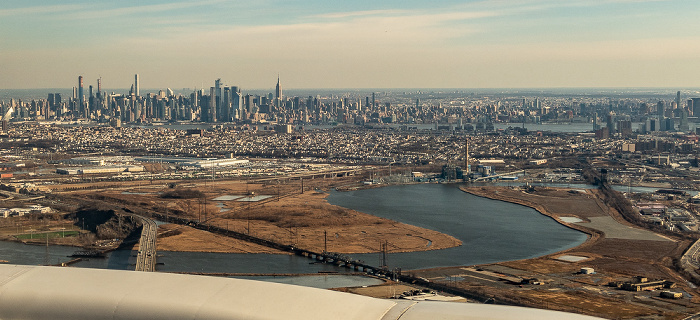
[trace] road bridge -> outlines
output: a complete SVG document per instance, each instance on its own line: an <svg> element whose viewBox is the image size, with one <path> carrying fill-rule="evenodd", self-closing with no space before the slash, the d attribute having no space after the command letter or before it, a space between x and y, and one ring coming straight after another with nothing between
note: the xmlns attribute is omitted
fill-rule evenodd
<svg viewBox="0 0 700 320"><path fill-rule="evenodd" d="M138 271L154 272L156 263L156 248L157 226L154 220L148 218L137 214L130 214L134 217L138 219L142 222L142 230L139 242L139 249L137 255L135 270Z"/></svg>
<svg viewBox="0 0 700 320"><path fill-rule="evenodd" d="M336 169L316 171L299 173L267 177L263 178L253 179L249 180L252 182L259 182L274 181L278 180L283 181L303 179L331 178L350 176L356 175L363 172L363 168L352 168L350 169Z"/></svg>

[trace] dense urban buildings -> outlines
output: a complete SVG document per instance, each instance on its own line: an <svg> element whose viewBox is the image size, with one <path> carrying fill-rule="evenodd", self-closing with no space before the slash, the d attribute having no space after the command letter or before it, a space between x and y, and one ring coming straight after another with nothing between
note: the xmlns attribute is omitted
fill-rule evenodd
<svg viewBox="0 0 700 320"><path fill-rule="evenodd" d="M626 93L614 92L610 94L582 92L567 93L556 91L496 91L446 90L363 92L359 90L315 93L311 90L305 90L296 95L283 95L279 77L273 93L262 93L258 90L246 93L237 86L226 86L220 78L208 89L174 91L169 88L141 95L139 75L135 74L132 88L126 93L107 93L102 87L102 79L97 79L97 92L91 84L85 96L82 75L71 98L67 99L60 93L48 93L47 98L0 101L3 113L13 107L12 118L18 120L92 121L106 123L154 123L173 122L255 124L355 124L359 125L392 124L432 124L438 129L445 128L470 131L491 130L496 123L588 123L599 138L618 136L626 137L633 133L668 132L690 132L700 113L700 99L698 93L677 91L675 95L660 92L632 91Z"/></svg>
<svg viewBox="0 0 700 320"><path fill-rule="evenodd" d="M243 242L247 253L250 240L280 248L321 252L329 259L342 259L350 269L358 264L343 254L356 249L387 254L394 250L424 250L459 246L458 241L423 230L394 230L397 224L366 216L349 223L348 212L329 205L324 199L328 189L352 190L400 184L412 187L458 188L453 183L464 183L451 199L456 201L467 193L532 206L557 221L563 228L588 239L581 247L529 260L434 270L410 271L407 279L414 285L437 286L470 297L496 297L515 304L609 316L674 312L685 315L700 309L683 293L692 290L683 278L700 283L700 243L696 242L700 221L698 134L697 92L689 90L480 90L283 90L279 77L272 93L258 90L246 92L217 78L208 90L142 90L138 74L127 93L106 93L101 78L83 94L80 80L72 96L60 90L36 91L1 102L4 128L0 136L0 194L17 198L17 204L0 210L6 233L32 239L35 230L21 232L14 224L31 223L34 229L46 223L36 217L57 216L59 225L87 202L125 211L117 216L128 216L133 212L172 222L158 228L158 246L179 250L208 250L217 243ZM586 300L606 306L600 310L579 309L568 302L584 287L597 289ZM632 295L646 299L673 299L684 303L628 309ZM113 235L86 242L101 249L118 244L125 235ZM395 278L401 273L386 267L386 256L377 268L365 265L376 276ZM212 229L235 237L206 242ZM326 247L327 234L337 239L331 252ZM490 224L490 211L479 211L475 213ZM89 230L72 231L76 237L88 238ZM530 294L546 294L544 299L527 300ZM251 211L251 202L262 201ZM501 233L489 241L502 240ZM446 276L462 279L444 281Z"/></svg>

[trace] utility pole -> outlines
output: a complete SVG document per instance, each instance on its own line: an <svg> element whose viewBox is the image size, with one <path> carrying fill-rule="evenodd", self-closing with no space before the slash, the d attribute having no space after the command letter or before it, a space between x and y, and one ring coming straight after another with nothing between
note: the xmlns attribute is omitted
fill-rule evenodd
<svg viewBox="0 0 700 320"><path fill-rule="evenodd" d="M384 242L380 242L380 249L381 253L380 262L380 267L385 268L388 266L387 259L387 254L388 242L386 239Z"/></svg>

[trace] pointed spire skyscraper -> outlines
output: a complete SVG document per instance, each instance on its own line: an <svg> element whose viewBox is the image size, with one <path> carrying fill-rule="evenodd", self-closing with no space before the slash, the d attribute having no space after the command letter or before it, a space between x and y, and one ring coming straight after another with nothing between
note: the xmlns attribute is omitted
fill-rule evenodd
<svg viewBox="0 0 700 320"><path fill-rule="evenodd" d="M280 83L279 73L278 76L275 93L275 99L277 103L278 107L280 103L282 98L282 93Z"/></svg>
<svg viewBox="0 0 700 320"><path fill-rule="evenodd" d="M134 92L133 92L135 96L139 97L140 95L139 79L139 75L137 74L135 74L134 81Z"/></svg>

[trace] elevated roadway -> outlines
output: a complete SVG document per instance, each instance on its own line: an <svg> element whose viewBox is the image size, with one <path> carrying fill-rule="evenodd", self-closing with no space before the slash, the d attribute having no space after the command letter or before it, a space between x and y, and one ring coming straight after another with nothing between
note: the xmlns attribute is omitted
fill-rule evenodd
<svg viewBox="0 0 700 320"><path fill-rule="evenodd" d="M700 271L700 239L692 244L683 255L680 260L682 267L688 271L696 274L700 277L699 269Z"/></svg>
<svg viewBox="0 0 700 320"><path fill-rule="evenodd" d="M525 172L524 170L519 170L517 171L509 172L507 173L497 174L489 176L477 178L472 181L483 181L496 178L499 178L503 176L507 176Z"/></svg>
<svg viewBox="0 0 700 320"><path fill-rule="evenodd" d="M139 248L136 261L135 270L138 271L154 272L156 263L156 248L157 226L154 220L145 217L140 215L132 214L132 216L140 220L143 226L141 236L139 242Z"/></svg>
<svg viewBox="0 0 700 320"><path fill-rule="evenodd" d="M342 169L334 169L315 171L304 172L300 173L288 174L276 176L272 176L261 178L251 179L250 182L262 182L280 180L290 180L305 179L326 178L330 178L350 176L356 175L361 173L365 170L362 168L346 168Z"/></svg>

